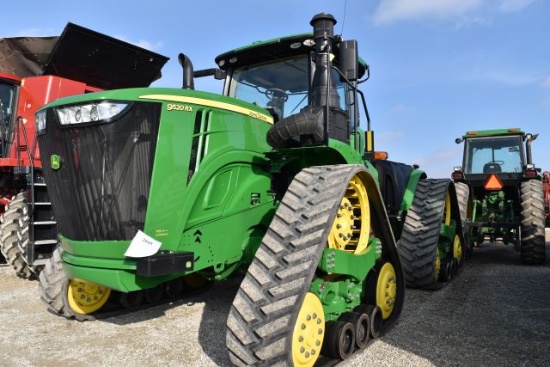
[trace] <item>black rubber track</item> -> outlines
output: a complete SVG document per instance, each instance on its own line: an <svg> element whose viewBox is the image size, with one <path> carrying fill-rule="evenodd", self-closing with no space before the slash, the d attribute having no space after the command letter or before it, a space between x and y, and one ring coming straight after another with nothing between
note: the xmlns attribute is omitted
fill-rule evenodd
<svg viewBox="0 0 550 367"><path fill-rule="evenodd" d="M437 282L435 278L435 254L439 239L445 205L446 192L452 188L451 180L445 179L425 179L419 181L411 206L407 213L404 223L401 236L398 242L399 251L405 275L407 286L411 288L437 289ZM451 191L451 213L454 213L455 220L460 219L455 197L453 201L454 191ZM456 227L461 230L462 225Z"/></svg>
<svg viewBox="0 0 550 367"><path fill-rule="evenodd" d="M387 329L400 316L404 295L404 281L401 267L386 213L374 209L383 207L379 192L371 176L365 171L365 167L353 165L312 167L301 171L291 183L243 280L235 298L228 317L226 342L232 363L238 366L255 365L292 366L291 350L293 329L301 305L310 285L340 203L350 180L359 172L371 177L368 194L371 201L371 214L374 230L383 241L382 256L388 258L394 266L398 277L398 298L392 314L383 327Z"/></svg>
<svg viewBox="0 0 550 367"><path fill-rule="evenodd" d="M541 181L535 180L530 180L521 183L521 259L523 263L531 265L543 264L546 258L545 249L545 223L544 200L544 194Z"/></svg>
<svg viewBox="0 0 550 367"><path fill-rule="evenodd" d="M24 218L28 210L27 205L27 201L24 193L19 193L6 207L6 212L2 215L0 227L2 235L0 239L1 243L2 253L8 262L14 269L17 276L25 279L32 280L37 279L37 275L28 265L23 256L20 246L20 239L17 234L21 230L20 223L24 222Z"/></svg>

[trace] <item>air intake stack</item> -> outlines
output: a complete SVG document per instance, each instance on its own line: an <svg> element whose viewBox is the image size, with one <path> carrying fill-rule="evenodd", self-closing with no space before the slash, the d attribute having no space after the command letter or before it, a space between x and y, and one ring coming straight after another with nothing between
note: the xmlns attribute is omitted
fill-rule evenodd
<svg viewBox="0 0 550 367"><path fill-rule="evenodd" d="M312 80L310 88L309 104L298 113L287 117L277 122L268 132L267 141L273 148L283 148L300 146L327 145L329 137L349 144L349 118L347 112L341 109L340 99L332 71L333 47L338 47L334 34L334 26L337 22L331 14L321 13L313 17L310 23L313 27L314 51L312 56L314 64Z"/></svg>
<svg viewBox="0 0 550 367"><path fill-rule="evenodd" d="M315 69L312 86L311 106L319 106L340 107L339 96L336 90L334 81L331 74L331 56L334 38L334 27L336 20L331 14L321 13L313 17L310 23L313 27L315 47Z"/></svg>

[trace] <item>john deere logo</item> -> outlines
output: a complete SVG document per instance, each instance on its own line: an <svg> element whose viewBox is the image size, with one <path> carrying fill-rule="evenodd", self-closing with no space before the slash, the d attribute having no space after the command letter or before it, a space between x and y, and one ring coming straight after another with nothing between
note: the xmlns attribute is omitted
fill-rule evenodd
<svg viewBox="0 0 550 367"><path fill-rule="evenodd" d="M50 156L50 165L53 170L57 170L60 169L61 165L61 157L58 155L54 155L56 154Z"/></svg>

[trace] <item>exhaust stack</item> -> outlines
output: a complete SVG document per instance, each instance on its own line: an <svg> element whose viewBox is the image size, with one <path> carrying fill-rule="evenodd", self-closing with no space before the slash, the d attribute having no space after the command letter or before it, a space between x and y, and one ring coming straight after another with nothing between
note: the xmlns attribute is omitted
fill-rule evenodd
<svg viewBox="0 0 550 367"><path fill-rule="evenodd" d="M183 69L183 78L182 89L194 89L193 68L192 62L191 61L187 56L182 53L181 52L178 56L178 62L179 62Z"/></svg>

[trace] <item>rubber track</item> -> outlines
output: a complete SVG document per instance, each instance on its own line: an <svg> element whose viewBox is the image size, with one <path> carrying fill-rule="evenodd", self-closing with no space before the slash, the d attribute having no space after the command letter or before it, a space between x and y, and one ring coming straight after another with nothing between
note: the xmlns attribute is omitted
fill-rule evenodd
<svg viewBox="0 0 550 367"><path fill-rule="evenodd" d="M17 276L24 279L33 280L37 279L36 275L28 265L25 260L19 246L19 238L17 234L20 229L20 221L24 216L27 209L27 202L24 193L19 193L6 207L6 211L2 216L0 225L2 234L1 239L1 243L2 253L6 259L6 260L15 270Z"/></svg>
<svg viewBox="0 0 550 367"><path fill-rule="evenodd" d="M232 363L238 366L257 365L292 366L291 349L293 328L304 297L309 288L337 210L350 180L361 169L356 166L344 165L337 166L311 167L302 171L294 178L283 199L252 262L235 298L228 317L226 341Z"/></svg>
<svg viewBox="0 0 550 367"><path fill-rule="evenodd" d="M545 249L545 223L544 200L544 194L541 181L536 180L531 180L521 183L521 259L523 263L532 265L543 264L546 258Z"/></svg>
<svg viewBox="0 0 550 367"><path fill-rule="evenodd" d="M402 264L404 269L407 286L411 288L433 288L437 285L434 278L435 264L435 253L439 240L440 232L445 204L445 196L451 181L447 179L426 179L419 181L412 204L407 213L398 245Z"/></svg>

